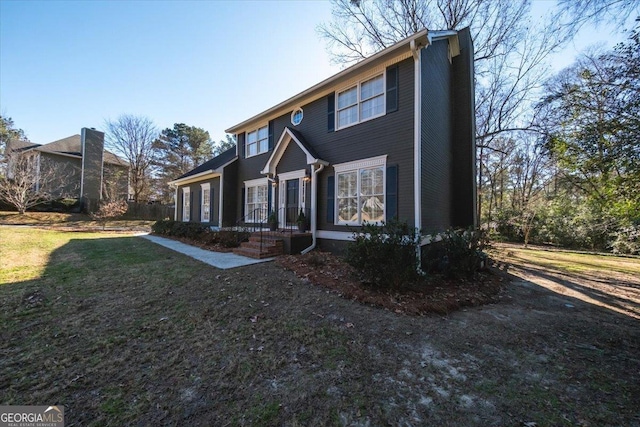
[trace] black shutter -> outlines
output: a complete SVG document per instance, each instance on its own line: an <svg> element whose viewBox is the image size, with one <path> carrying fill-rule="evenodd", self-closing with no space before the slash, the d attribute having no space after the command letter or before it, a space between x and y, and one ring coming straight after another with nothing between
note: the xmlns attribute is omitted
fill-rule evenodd
<svg viewBox="0 0 640 427"><path fill-rule="evenodd" d="M327 111L328 112L327 117L328 132L333 132L335 129L335 93L328 95L327 100L328 100Z"/></svg>
<svg viewBox="0 0 640 427"><path fill-rule="evenodd" d="M245 212L245 189L244 186L241 190L241 220L244 221L246 213Z"/></svg>
<svg viewBox="0 0 640 427"><path fill-rule="evenodd" d="M386 113L390 113L398 110L399 104L398 72L398 65L387 68L386 81Z"/></svg>
<svg viewBox="0 0 640 427"><path fill-rule="evenodd" d="M210 197L209 206L209 222L213 222L214 214L214 205L215 207L214 198L214 190L213 186L211 186L209 192L209 199ZM220 219L219 218L218 221L218 225L220 221Z"/></svg>
<svg viewBox="0 0 640 427"><path fill-rule="evenodd" d="M194 191L191 191L194 189L190 189L189 195L190 197L190 207L189 218L189 222L194 222L194 214L193 216L194 208Z"/></svg>
<svg viewBox="0 0 640 427"><path fill-rule="evenodd" d="M245 156L245 145L246 133L242 133L237 135L238 147L238 154L240 158L244 158Z"/></svg>
<svg viewBox="0 0 640 427"><path fill-rule="evenodd" d="M386 219L389 220L393 218L398 216L398 166L388 166L386 172L386 199L385 203L386 215Z"/></svg>
<svg viewBox="0 0 640 427"><path fill-rule="evenodd" d="M335 221L335 177L330 175L327 179L327 215L326 219L329 224L333 224Z"/></svg>
<svg viewBox="0 0 640 427"><path fill-rule="evenodd" d="M268 180L267 189L268 200L267 213L268 215L271 214L272 210L272 189Z"/></svg>
<svg viewBox="0 0 640 427"><path fill-rule="evenodd" d="M268 124L268 141L269 151L272 151L274 147L274 122L272 119Z"/></svg>

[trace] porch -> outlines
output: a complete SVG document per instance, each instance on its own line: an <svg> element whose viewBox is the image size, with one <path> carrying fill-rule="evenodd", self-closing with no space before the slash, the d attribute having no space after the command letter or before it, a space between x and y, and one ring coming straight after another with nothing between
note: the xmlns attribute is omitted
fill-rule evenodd
<svg viewBox="0 0 640 427"><path fill-rule="evenodd" d="M241 243L239 247L234 249L234 253L245 256L259 259L286 254L298 254L312 244L313 238L312 233L308 231L310 210L306 208L289 207L270 211L266 209L256 209L237 222L235 229L250 233L249 240ZM280 224L276 218L285 218L284 223Z"/></svg>

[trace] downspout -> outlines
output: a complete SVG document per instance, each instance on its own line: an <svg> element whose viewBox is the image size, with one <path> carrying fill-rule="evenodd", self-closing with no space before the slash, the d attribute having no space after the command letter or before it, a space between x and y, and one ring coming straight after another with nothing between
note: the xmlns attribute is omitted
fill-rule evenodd
<svg viewBox="0 0 640 427"><path fill-rule="evenodd" d="M301 250L301 254L305 254L311 251L316 248L317 242L317 188L318 174L323 170L325 165L321 163L318 169L313 169L313 176L311 188L311 222L312 244L307 248L302 251Z"/></svg>
<svg viewBox="0 0 640 427"><path fill-rule="evenodd" d="M422 47L415 39L410 41L410 47L414 61L414 217L414 227L418 232L418 237L419 241L415 242L416 248L416 256L417 274L424 275L421 265L421 247L422 239L421 235L422 211L421 185L422 181L422 143L421 139L422 133L422 111L421 107L422 95L422 87L421 52ZM429 35L427 41L430 43Z"/></svg>
<svg viewBox="0 0 640 427"><path fill-rule="evenodd" d="M220 176L219 195L218 194L219 199L218 220L218 227L221 229L223 225L223 205L224 199L223 201L224 185L224 167L221 172Z"/></svg>

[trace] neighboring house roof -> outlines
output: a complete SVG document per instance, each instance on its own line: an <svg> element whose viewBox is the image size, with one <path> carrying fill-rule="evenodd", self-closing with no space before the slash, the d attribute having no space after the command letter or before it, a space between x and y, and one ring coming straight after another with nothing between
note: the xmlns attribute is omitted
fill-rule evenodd
<svg viewBox="0 0 640 427"><path fill-rule="evenodd" d="M9 150L14 151L25 151L31 148L38 146L40 144L33 143L29 141L25 141L12 139L8 142L7 146Z"/></svg>
<svg viewBox="0 0 640 427"><path fill-rule="evenodd" d="M370 67L379 65L392 58L402 55L410 57L414 51L429 45L434 41L449 38L452 42L450 47L452 56L457 56L459 47L457 40L458 31L452 30L431 31L424 29L389 47L384 49L313 86L261 113L225 130L226 133L235 134L242 131L248 127L269 119L273 117L277 117L298 106L305 104L322 97L333 91L336 84L343 84L355 75Z"/></svg>
<svg viewBox="0 0 640 427"><path fill-rule="evenodd" d="M234 146L217 156L175 179L175 180L170 182L170 184L179 181L198 175L202 175L210 172L212 173L223 167L236 159L236 147Z"/></svg>
<svg viewBox="0 0 640 427"><path fill-rule="evenodd" d="M77 134L42 145L38 144L28 143L28 146L20 147L13 143L12 145L14 149L32 150L42 152L62 155L79 158L82 158L81 139L81 135ZM125 167L128 166L128 162L105 149L103 159L105 163L117 165Z"/></svg>

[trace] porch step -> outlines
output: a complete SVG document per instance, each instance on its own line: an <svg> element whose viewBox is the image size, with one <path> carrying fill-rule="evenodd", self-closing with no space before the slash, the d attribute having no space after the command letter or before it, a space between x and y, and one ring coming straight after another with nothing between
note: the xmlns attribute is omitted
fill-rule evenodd
<svg viewBox="0 0 640 427"><path fill-rule="evenodd" d="M261 236L257 233L250 236L249 241L241 243L240 247L234 249L233 252L237 254L257 259L261 259L281 255L284 253L283 240L272 236Z"/></svg>

